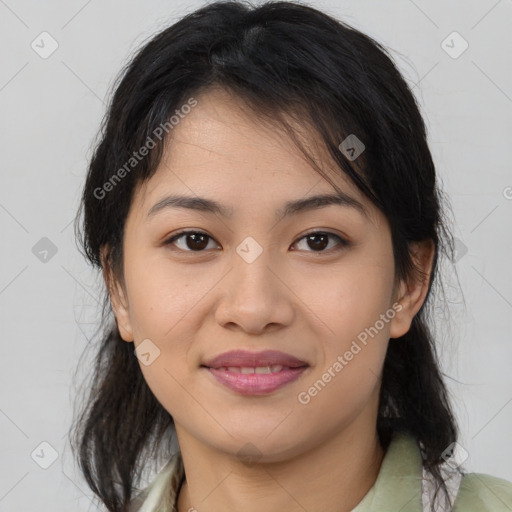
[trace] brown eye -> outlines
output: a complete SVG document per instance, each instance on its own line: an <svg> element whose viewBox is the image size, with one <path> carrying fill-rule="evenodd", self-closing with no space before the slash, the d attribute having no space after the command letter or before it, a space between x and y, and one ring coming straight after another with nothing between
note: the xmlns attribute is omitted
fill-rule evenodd
<svg viewBox="0 0 512 512"><path fill-rule="evenodd" d="M333 238L338 240L338 245L340 249L346 246L348 246L348 242L339 236L333 233L320 231L312 232L304 236L300 240L306 240L307 247L313 250L308 252L329 252L325 250L329 244L329 240Z"/></svg>
<svg viewBox="0 0 512 512"><path fill-rule="evenodd" d="M202 252L208 245L209 239L213 240L209 235L203 232L197 231L185 231L175 235L165 242L164 241L164 245L175 244L176 241L183 239L182 247L178 248L186 252Z"/></svg>

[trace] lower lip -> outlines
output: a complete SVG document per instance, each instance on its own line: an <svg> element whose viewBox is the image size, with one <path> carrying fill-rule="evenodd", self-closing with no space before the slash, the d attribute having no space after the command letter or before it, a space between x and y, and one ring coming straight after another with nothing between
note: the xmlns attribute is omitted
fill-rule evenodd
<svg viewBox="0 0 512 512"><path fill-rule="evenodd" d="M222 384L230 389L243 395L264 395L272 392L298 379L307 368L307 366L296 368L287 368L275 373L261 374L254 373L252 374L245 374L211 368L207 368L212 375Z"/></svg>

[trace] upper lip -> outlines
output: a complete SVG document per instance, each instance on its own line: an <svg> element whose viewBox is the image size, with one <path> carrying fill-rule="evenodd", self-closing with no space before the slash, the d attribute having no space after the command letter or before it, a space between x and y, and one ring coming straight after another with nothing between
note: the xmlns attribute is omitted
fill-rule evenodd
<svg viewBox="0 0 512 512"><path fill-rule="evenodd" d="M287 367L298 367L307 366L307 363L289 354L273 350L269 350L257 352L253 352L240 350L233 350L221 354L213 358L206 360L202 365L210 368L231 367L261 367L275 365L279 365Z"/></svg>

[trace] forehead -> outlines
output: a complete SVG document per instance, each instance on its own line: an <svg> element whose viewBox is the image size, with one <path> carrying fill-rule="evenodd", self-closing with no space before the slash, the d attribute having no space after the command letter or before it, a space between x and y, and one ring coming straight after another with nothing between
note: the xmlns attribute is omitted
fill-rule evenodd
<svg viewBox="0 0 512 512"><path fill-rule="evenodd" d="M277 122L254 112L240 99L223 90L217 88L200 96L196 107L180 121L168 136L160 170L166 168L176 168L192 172L204 169L210 171L213 167L221 173L223 168L234 170L235 166L238 174L247 179L266 172L293 175L298 177L302 174L318 177L290 137ZM313 153L321 165L326 155L319 155L318 141L312 132L288 119L301 141L309 151ZM213 177L210 172L205 178Z"/></svg>
<svg viewBox="0 0 512 512"><path fill-rule="evenodd" d="M278 123L258 117L239 99L222 90L216 89L197 97L197 105L170 131L160 163L154 175L139 188L134 199L138 209L147 214L157 201L170 192L205 197L218 197L222 203L229 204L247 203L267 205L313 195L337 192L330 183L315 170L294 142ZM315 133L287 118L302 144L318 165L338 187L371 211L373 206L330 157Z"/></svg>

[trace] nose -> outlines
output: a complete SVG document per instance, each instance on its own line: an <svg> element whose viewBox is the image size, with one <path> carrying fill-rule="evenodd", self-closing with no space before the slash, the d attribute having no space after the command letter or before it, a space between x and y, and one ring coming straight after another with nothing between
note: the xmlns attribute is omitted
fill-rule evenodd
<svg viewBox="0 0 512 512"><path fill-rule="evenodd" d="M216 320L220 326L233 330L239 329L251 334L260 334L269 330L277 330L291 324L295 315L294 299L295 295L286 280L285 274L268 251L263 250L255 260L246 259L238 253L234 253L232 268L220 284L218 289L220 296L215 313Z"/></svg>

